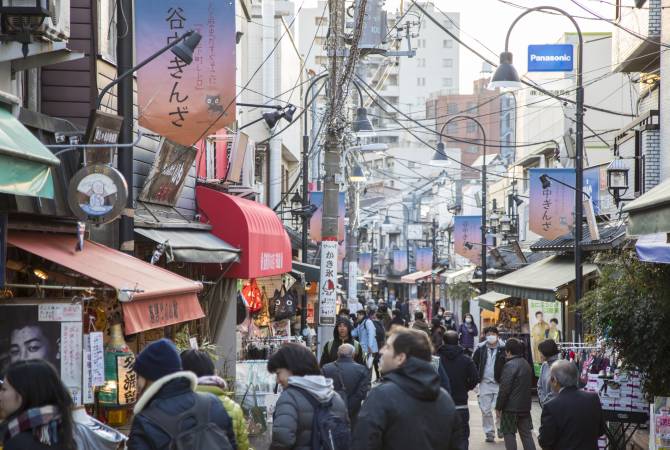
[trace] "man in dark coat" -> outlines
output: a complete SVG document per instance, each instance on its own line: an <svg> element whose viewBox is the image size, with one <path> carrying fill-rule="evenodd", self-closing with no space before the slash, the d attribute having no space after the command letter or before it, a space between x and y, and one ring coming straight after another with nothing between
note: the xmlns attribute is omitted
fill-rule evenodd
<svg viewBox="0 0 670 450"><path fill-rule="evenodd" d="M322 369L324 376L333 380L334 388L338 393L343 394L343 400L347 403L349 415L352 423L354 423L362 404L366 397L371 387L370 373L366 366L358 363L353 360L354 348L351 344L345 343L340 346L338 350L338 357L337 361L326 364Z"/></svg>
<svg viewBox="0 0 670 450"><path fill-rule="evenodd" d="M543 449L560 450L598 450L598 437L605 434L605 422L599 398L596 394L586 392L578 389L578 381L579 375L575 365L567 361L559 360L552 365L550 383L557 396L546 403L542 411L541 424L539 432L539 444Z"/></svg>
<svg viewBox="0 0 670 450"><path fill-rule="evenodd" d="M338 348L344 343L350 343L355 349L353 359L360 364L364 364L364 354L361 344L352 337L353 324L349 319L343 316L338 316L335 327L333 331L333 339L329 341L325 344L319 364L322 367L329 363L336 361L338 358Z"/></svg>
<svg viewBox="0 0 670 450"><path fill-rule="evenodd" d="M175 345L167 339L162 339L147 346L137 357L133 369L137 375L137 384L140 397L134 408L134 416L127 446L128 450L148 450L169 448L172 438L165 430L167 423L161 423L162 418L173 418L193 408L199 398L209 402L209 420L224 432L232 448L237 448L231 419L225 410L220 400L212 394L196 394L197 378L194 373L182 370L181 358ZM176 436L199 424L193 419L184 419L180 430L174 430Z"/></svg>
<svg viewBox="0 0 670 450"><path fill-rule="evenodd" d="M524 450L536 450L532 434L531 403L531 394L533 373L529 363L524 357L524 343L515 338L510 338L505 345L505 350L507 361L504 366L501 374L499 391L496 404L496 410L500 419L500 429L503 434L506 450L517 450L516 432L520 435Z"/></svg>
<svg viewBox="0 0 670 450"><path fill-rule="evenodd" d="M381 370L383 374L382 382L371 390L359 414L353 437L351 450L446 450L459 449L460 429L460 421L453 401L447 392L440 388L438 374L431 363L431 345L427 334L417 330L396 328L391 334L381 352Z"/></svg>
<svg viewBox="0 0 670 450"><path fill-rule="evenodd" d="M450 382L452 397L456 405L456 409L461 419L462 433L461 449L467 450L470 432L469 425L468 392L474 388L480 380L473 360L464 354L464 349L458 345L459 337L457 331L449 330L444 337L444 345L439 349L437 353L440 358L440 363L446 372Z"/></svg>

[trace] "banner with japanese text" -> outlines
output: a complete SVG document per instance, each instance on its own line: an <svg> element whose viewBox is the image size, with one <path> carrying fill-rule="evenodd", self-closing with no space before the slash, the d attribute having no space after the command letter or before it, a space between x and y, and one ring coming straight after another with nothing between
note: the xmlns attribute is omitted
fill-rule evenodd
<svg viewBox="0 0 670 450"><path fill-rule="evenodd" d="M416 271L425 271L432 270L433 260L433 249L428 247L423 248L416 248Z"/></svg>
<svg viewBox="0 0 670 450"><path fill-rule="evenodd" d="M407 272L408 268L408 254L406 250L394 250L392 254L393 264L393 270L394 274L399 275Z"/></svg>
<svg viewBox="0 0 670 450"><path fill-rule="evenodd" d="M358 268L361 273L365 276L370 272L372 265L372 254L368 252L369 253L360 253L358 260Z"/></svg>
<svg viewBox="0 0 670 450"><path fill-rule="evenodd" d="M192 64L187 64L170 51L166 51L136 72L139 106L139 125L182 145L193 146L203 135L210 134L233 123L235 119L236 72L235 53L236 45L235 2L208 0L140 0L135 3L136 62L143 61L190 30L194 30L201 34L202 39L194 51Z"/></svg>
<svg viewBox="0 0 670 450"><path fill-rule="evenodd" d="M476 265L481 265L481 216L454 216L454 247L455 253L466 258Z"/></svg>
<svg viewBox="0 0 670 450"><path fill-rule="evenodd" d="M323 203L323 192L317 191L309 192L309 200L310 204L316 207L316 208L309 222L309 238L315 242L321 242L322 238L321 232L322 230ZM345 203L345 193L340 191L338 202L338 236L337 241L340 242L344 241L345 237L345 229L344 220L346 212Z"/></svg>
<svg viewBox="0 0 670 450"><path fill-rule="evenodd" d="M321 268L320 279L319 302L319 325L335 325L337 297L337 265L338 245L337 241L323 241L321 244Z"/></svg>
<svg viewBox="0 0 670 450"><path fill-rule="evenodd" d="M569 186L575 187L575 170L570 168L534 168L529 170L530 195L529 202L529 219L531 231L547 239L555 239L569 234L573 231L575 216L575 190ZM547 175L548 185L543 186L541 176Z"/></svg>
<svg viewBox="0 0 670 450"><path fill-rule="evenodd" d="M607 188L607 171L608 163L603 165L591 167L584 170L583 183L583 187L584 193L590 196L593 204L593 207L595 215L616 213L617 209L613 197L609 192Z"/></svg>

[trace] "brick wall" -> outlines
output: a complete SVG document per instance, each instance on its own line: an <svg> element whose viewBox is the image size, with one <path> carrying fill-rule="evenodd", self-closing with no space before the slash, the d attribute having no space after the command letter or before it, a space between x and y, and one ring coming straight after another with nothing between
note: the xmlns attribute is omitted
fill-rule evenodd
<svg viewBox="0 0 670 450"><path fill-rule="evenodd" d="M649 25L648 36L660 36L661 32L661 10L662 12L661 3L662 0L649 0L648 4L649 10Z"/></svg>
<svg viewBox="0 0 670 450"><path fill-rule="evenodd" d="M642 133L642 149L644 156L644 187L645 191L648 191L660 183L661 179L660 164L660 155L661 151L660 134L659 130L649 130Z"/></svg>

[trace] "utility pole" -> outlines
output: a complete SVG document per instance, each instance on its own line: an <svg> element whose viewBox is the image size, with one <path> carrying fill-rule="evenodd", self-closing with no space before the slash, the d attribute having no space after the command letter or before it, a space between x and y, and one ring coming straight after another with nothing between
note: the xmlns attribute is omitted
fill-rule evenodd
<svg viewBox="0 0 670 450"><path fill-rule="evenodd" d="M133 146L118 149L118 169L123 175L127 184L129 193L126 206L119 222L119 249L124 252L133 254L134 250L133 188ZM129 144L133 142L134 119L133 106L133 76L127 76L118 83L117 90L117 114L123 117L123 122L119 135L119 144ZM132 20L119 21L117 25L117 74L121 75L133 67L133 56L134 46L133 39L134 33ZM123 11L129 19L133 17L133 0L117 0L117 11Z"/></svg>

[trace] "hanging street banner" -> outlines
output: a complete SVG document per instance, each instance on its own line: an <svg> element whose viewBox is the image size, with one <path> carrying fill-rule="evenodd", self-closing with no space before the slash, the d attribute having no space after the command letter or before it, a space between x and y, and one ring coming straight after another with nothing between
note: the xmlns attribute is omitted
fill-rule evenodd
<svg viewBox="0 0 670 450"><path fill-rule="evenodd" d="M137 72L139 111L139 125L186 146L192 146L206 134L213 134L217 130L231 125L235 121L236 69L235 48L236 44L235 7L236 2L208 0L142 0L135 3L135 19L136 61L141 62L188 31L194 30L201 34L202 39L194 51L192 64L187 64L168 50Z"/></svg>
<svg viewBox="0 0 670 450"><path fill-rule="evenodd" d="M583 191L591 197L593 205L595 215L616 213L617 209L613 197L609 192L607 188L607 171L608 163L603 165L592 167L584 170L583 185Z"/></svg>
<svg viewBox="0 0 670 450"><path fill-rule="evenodd" d="M393 266L393 270L394 274L398 275L407 272L408 268L408 254L406 250L394 250L392 254Z"/></svg>
<svg viewBox="0 0 670 450"><path fill-rule="evenodd" d="M529 172L530 193L529 204L530 231L550 240L571 234L573 230L575 221L575 190L569 187L575 185L575 170L570 168L531 168ZM568 187L550 179L550 187L543 188L540 176L547 175L568 185Z"/></svg>
<svg viewBox="0 0 670 450"><path fill-rule="evenodd" d="M481 216L454 216L454 247L455 253L466 258L476 265L481 265L481 226L482 228ZM466 242L472 244L470 250L465 246Z"/></svg>
<svg viewBox="0 0 670 450"><path fill-rule="evenodd" d="M358 274L358 264L355 260L348 263L348 294L347 298L349 301L354 299L357 303L357 288L358 280L357 282Z"/></svg>
<svg viewBox="0 0 670 450"><path fill-rule="evenodd" d="M425 271L432 270L433 258L433 249L429 247L423 248L416 248L416 271Z"/></svg>
<svg viewBox="0 0 670 450"><path fill-rule="evenodd" d="M372 254L368 252L369 253L360 253L358 260L358 268L363 276L367 275L370 271L372 266Z"/></svg>
<svg viewBox="0 0 670 450"><path fill-rule="evenodd" d="M335 325L337 302L337 265L338 245L337 241L322 241L321 246L321 267L320 278L319 301L319 325Z"/></svg>
<svg viewBox="0 0 670 450"><path fill-rule="evenodd" d="M319 191L309 192L309 200L310 204L315 206L316 208L309 222L309 236L311 240L318 243L322 241L321 231L323 208L323 193ZM345 237L345 229L344 220L346 212L345 203L345 192L339 192L338 213L338 242L344 241Z"/></svg>
<svg viewBox="0 0 670 450"><path fill-rule="evenodd" d="M548 45L528 45L528 72L569 72L573 71L573 44L552 44Z"/></svg>

